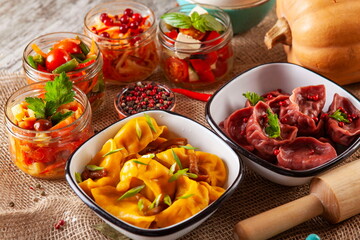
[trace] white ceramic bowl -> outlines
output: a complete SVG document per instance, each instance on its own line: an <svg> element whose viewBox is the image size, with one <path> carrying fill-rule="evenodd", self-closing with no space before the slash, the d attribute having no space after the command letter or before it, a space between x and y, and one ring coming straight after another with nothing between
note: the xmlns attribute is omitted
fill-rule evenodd
<svg viewBox="0 0 360 240"><path fill-rule="evenodd" d="M95 213L112 227L123 234L133 239L175 239L180 237L189 232L198 226L214 213L217 209L235 190L243 176L243 169L242 164L237 153L212 131L198 123L186 117L170 112L159 110L152 110L135 114L121 120L113 124L96 134L82 145L78 149L70 158L66 166L66 179L70 186L83 202L87 204ZM225 187L226 191L222 196L206 208L195 215L177 224L161 229L145 229L134 226L119 219L110 214L97 205L77 184L75 178L75 172L82 172L87 164L91 159L101 148L106 141L114 136L123 125L131 119L142 115L145 113L156 119L158 124L168 126L169 130L179 136L187 138L190 144L199 148L199 150L215 154L219 156L226 164L228 172L228 178Z"/></svg>
<svg viewBox="0 0 360 240"><path fill-rule="evenodd" d="M286 63L271 63L258 66L243 73L217 90L207 103L206 108L206 117L208 122L218 135L222 138L237 151L241 154L241 157L247 165L260 175L274 182L282 185L293 186L305 184L314 176L330 168L356 151L360 145L360 139L359 137L347 148L335 158L324 164L313 169L298 171L285 169L277 166L257 156L241 147L224 134L219 126L220 123L236 110L244 107L245 99L241 94L248 91L262 94L279 88L290 94L294 88L302 86L315 85L324 84L326 89L326 102L323 110L327 112L328 108L332 101L335 93L348 98L354 105L358 109L360 109L360 103L358 99L339 85L311 71L297 65Z"/></svg>

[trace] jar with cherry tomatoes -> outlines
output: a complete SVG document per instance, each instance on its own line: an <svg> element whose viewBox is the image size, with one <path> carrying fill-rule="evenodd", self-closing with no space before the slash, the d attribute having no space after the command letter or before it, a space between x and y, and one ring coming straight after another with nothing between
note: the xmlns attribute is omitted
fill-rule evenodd
<svg viewBox="0 0 360 240"><path fill-rule="evenodd" d="M160 42L160 64L164 74L168 81L179 87L191 89L200 89L214 87L227 78L229 73L233 67L233 63L234 55L231 42L233 34L230 19L227 13L215 6L198 4L187 4L171 9L161 16L159 24L158 38Z"/></svg>
<svg viewBox="0 0 360 240"><path fill-rule="evenodd" d="M157 49L155 16L152 10L143 4L136 2L128 2L112 2L102 3L96 6L87 13L84 20L84 32L98 43L103 55L104 62L103 69L105 81L116 84L122 84L144 80L150 76L157 68L159 60Z"/></svg>
<svg viewBox="0 0 360 240"><path fill-rule="evenodd" d="M91 123L91 107L86 95L77 87L73 85L74 96L74 100L59 107L57 111L61 113L72 112L69 116L60 121L54 126L50 120L44 118L40 118L29 106L30 105L24 101L29 98L43 98L46 93L45 86L46 82L30 84L13 93L7 101L5 108L5 127L8 131L10 155L12 160L19 169L32 176L43 179L59 179L64 177L65 171L65 167L68 157L84 142L91 137L94 133Z"/></svg>
<svg viewBox="0 0 360 240"><path fill-rule="evenodd" d="M23 53L23 67L25 74L27 83L33 83L52 80L62 72L66 72L72 82L86 94L90 102L93 111L97 110L103 103L105 95L105 87L102 70L103 60L98 45L87 36L78 33L64 32L57 32L40 36L30 42L26 47Z"/></svg>

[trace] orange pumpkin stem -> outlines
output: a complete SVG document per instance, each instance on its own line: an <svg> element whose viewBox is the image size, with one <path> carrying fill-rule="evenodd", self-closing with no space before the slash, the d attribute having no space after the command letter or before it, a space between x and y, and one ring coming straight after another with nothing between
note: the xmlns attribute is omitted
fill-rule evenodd
<svg viewBox="0 0 360 240"><path fill-rule="evenodd" d="M292 42L292 36L290 27L287 21L284 17L278 19L276 23L266 34L264 40L264 42L268 49L269 49L273 48L276 44L280 43L291 46Z"/></svg>

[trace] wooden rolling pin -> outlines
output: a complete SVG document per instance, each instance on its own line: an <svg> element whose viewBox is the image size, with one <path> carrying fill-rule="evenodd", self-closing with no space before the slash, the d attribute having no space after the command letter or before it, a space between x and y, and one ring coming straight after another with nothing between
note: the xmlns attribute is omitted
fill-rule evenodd
<svg viewBox="0 0 360 240"><path fill-rule="evenodd" d="M234 232L235 239L246 240L254 240L267 239L321 214L331 223L337 223L360 213L360 159L315 177L310 184L310 194L306 196L286 204L257 215L241 221L235 225Z"/></svg>

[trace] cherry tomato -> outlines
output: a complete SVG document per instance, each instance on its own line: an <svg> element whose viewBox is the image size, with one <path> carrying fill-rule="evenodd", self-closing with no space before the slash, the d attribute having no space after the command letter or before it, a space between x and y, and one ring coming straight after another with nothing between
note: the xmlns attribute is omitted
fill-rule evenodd
<svg viewBox="0 0 360 240"><path fill-rule="evenodd" d="M71 60L71 57L69 53L62 49L54 48L56 49L53 49L49 52L47 57L46 60L46 68L50 71L52 71L56 69L56 68L70 60Z"/></svg>
<svg viewBox="0 0 360 240"><path fill-rule="evenodd" d="M69 53L70 54L77 53L81 53L81 49L79 45L80 44L78 44L70 39L64 39L58 42L59 43L54 44L53 48L56 49L62 49Z"/></svg>
<svg viewBox="0 0 360 240"><path fill-rule="evenodd" d="M166 60L165 65L165 71L170 79L175 82L186 82L188 79L188 65L186 61L175 57L170 57Z"/></svg>

